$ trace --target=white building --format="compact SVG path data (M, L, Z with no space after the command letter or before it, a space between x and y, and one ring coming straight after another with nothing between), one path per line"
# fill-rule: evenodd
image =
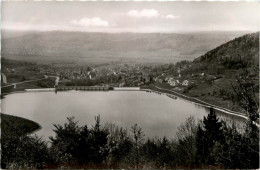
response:
M178 85L178 81L177 81L173 79L172 80L168 80L168 84L170 84L170 86L177 86Z
M182 83L183 86L188 86L189 85L189 81L188 80L184 80Z

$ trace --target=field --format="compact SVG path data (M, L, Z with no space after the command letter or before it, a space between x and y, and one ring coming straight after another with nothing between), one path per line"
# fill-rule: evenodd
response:
M235 106L231 100L223 100L222 96L219 95L219 89L217 89L214 87L205 83L199 85L199 89L198 87L191 90L187 93L184 94L185 95L187 96L196 98L205 102L209 103L213 105L218 105L216 106L222 107L235 111L241 111L241 108L237 108L237 106ZM183 90L185 88L174 88L169 85L165 83L157 83L156 86L167 89L175 91L178 93L179 93L183 94ZM217 93L215 94L214 95L214 90ZM189 98L188 100L190 100Z
M41 88L45 88L54 87L55 78L54 77L50 77L46 79L44 79L44 75L37 70L37 65L35 64L10 60L2 60L2 70L4 70L4 72L3 72L7 78L7 83L3 83L3 81L1 81L1 90L2 94L4 94L17 91L23 91L24 89ZM17 84L15 89L14 86L9 86L13 84ZM33 81L36 80L38 81Z

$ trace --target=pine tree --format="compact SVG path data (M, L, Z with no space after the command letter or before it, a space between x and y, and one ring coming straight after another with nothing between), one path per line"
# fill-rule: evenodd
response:
M196 137L196 149L197 147L196 161L198 165L204 164L206 161L206 155L208 152L209 151L205 149L209 149L208 148L206 144L206 140L204 139L205 137L205 133L202 126L199 123Z
M206 164L211 165L215 163L214 157L213 150L215 143L221 141L223 138L222 123L217 117L213 108L210 108L210 112L207 117L205 117L203 118L202 127L200 125L198 128L196 140L197 152L198 155L199 153L198 160L199 162L203 164Z
M222 122L219 121L219 117L218 119L213 108L210 108L210 112L206 119L206 117L204 117L203 121L205 132L206 137L208 144L209 147L213 147L213 146L216 141L220 141L222 138Z

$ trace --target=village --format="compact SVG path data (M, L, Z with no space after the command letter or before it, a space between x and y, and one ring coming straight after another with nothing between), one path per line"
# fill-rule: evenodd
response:
M123 87L139 87L148 85L152 84L163 85L169 89L181 91L185 91L188 87L191 88L198 85L200 82L217 80L216 76L209 75L202 72L192 73L190 74L186 72L192 67L190 63L179 64L173 65L153 65L131 64L110 64L99 66L90 66L66 65L44 64L40 64L24 62L15 62L15 64L11 61L9 61L13 64L7 64L2 68L2 72L7 76L7 78L22 75L22 78L15 80L19 82L19 81L28 80L26 76L31 77L32 74L40 76L46 75L59 77L60 84L65 86L70 85L88 85L90 81L92 85L106 86ZM24 67L26 64L26 68Z

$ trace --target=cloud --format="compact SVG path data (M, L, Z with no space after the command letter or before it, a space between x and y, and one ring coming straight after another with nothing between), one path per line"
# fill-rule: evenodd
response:
M157 11L154 9L143 9L139 11L137 10L130 10L127 14L128 16L142 18L151 18L158 17L159 15L158 11Z
M143 18L156 18L158 17L168 19L176 19L180 17L178 16L176 16L171 14L165 15L161 15L157 10L153 9L144 9L140 10L132 10L128 11L127 15L132 17Z
M167 19L175 19L179 18L179 16L175 16L171 14L168 15L164 17Z
M94 17L92 18L83 18L79 20L74 20L70 21L70 24L79 26L88 27L108 27L109 25L108 21L103 20L98 17Z

